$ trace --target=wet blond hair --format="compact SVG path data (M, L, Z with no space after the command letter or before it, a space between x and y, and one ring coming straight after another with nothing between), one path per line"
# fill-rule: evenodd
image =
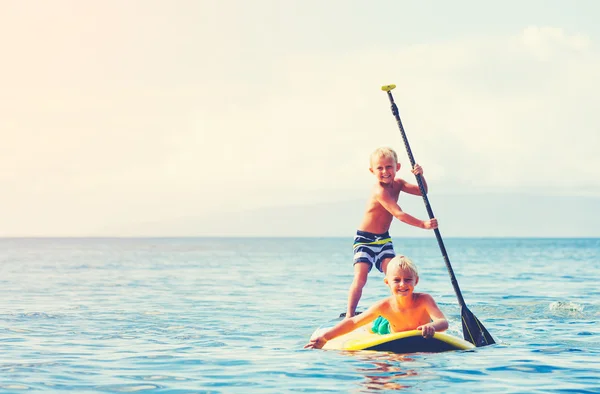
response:
M392 148L386 147L382 147L378 148L371 154L370 159L370 166L372 166L372 164L375 159L384 158L392 158L396 164L398 163L398 159L397 154Z
M399 255L390 260L386 269L386 273L392 272L391 269L398 269L407 270L413 273L418 280L419 275L417 267L412 260L405 256Z

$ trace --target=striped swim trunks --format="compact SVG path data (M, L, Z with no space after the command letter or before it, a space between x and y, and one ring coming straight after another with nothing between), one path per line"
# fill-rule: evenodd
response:
M388 232L381 234L375 234L358 230L354 242L354 264L359 263L366 263L370 264L369 272L371 270L373 265L381 272L382 272L381 264L384 259L395 257L395 254L391 238Z

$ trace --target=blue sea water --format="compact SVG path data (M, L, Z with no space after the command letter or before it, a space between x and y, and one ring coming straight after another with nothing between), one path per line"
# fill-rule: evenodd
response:
M542 392L600 393L600 239L445 239L445 244L467 305L494 337L498 344L470 351L401 355L371 352L344 352L302 349L315 328L343 312L352 275L351 238L311 238L214 238L132 238L0 239L0 393L49 392L105 393L110 392L185 393L376 392L380 391L525 393ZM421 275L417 290L432 293L450 321L449 333L461 336L459 306L434 237L419 239L395 239L396 252L410 256L419 266ZM359 309L389 294L380 274L372 270Z

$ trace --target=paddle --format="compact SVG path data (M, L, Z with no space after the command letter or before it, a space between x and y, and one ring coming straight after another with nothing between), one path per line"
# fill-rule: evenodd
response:
M487 330L477 318L467 307L459 287L447 254L439 229L435 229L434 231L449 274L454 289L461 307L461 312L463 332L464 339L472 343L478 347L494 344L495 342ZM400 118L398 109L395 103L391 91L397 86L393 85L387 85L380 88L386 92L390 101L392 113L395 117L403 139L405 147L411 163L411 168L415 166L415 161L406 135ZM416 175L417 182L419 187L430 219L435 218L431 207L420 175Z

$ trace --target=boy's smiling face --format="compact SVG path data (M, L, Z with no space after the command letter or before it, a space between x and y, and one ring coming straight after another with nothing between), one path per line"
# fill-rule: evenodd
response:
M418 282L418 276L416 276L414 272L409 269L405 269L398 267L394 267L390 270L389 268L384 280L384 281L390 288L393 294L398 297L406 297L412 295L415 287Z
M380 183L386 184L390 184L394 179L397 172L400 168L400 164L395 161L392 157L381 157L372 160L370 170L377 178Z

